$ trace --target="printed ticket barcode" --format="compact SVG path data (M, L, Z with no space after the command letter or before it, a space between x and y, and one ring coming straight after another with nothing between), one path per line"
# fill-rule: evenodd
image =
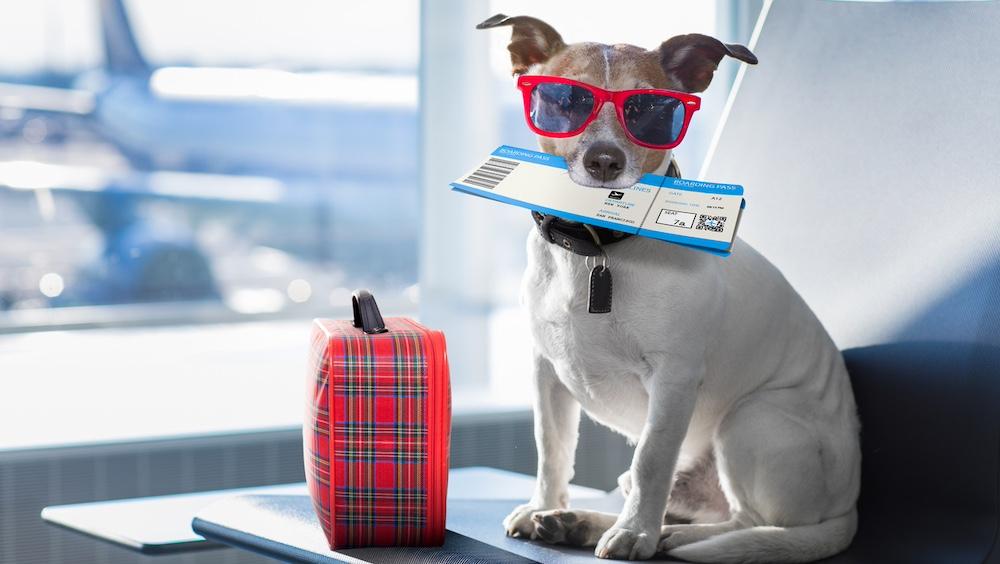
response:
M489 189L493 189L503 180L518 166L519 162L493 158L490 159L463 181L474 186Z

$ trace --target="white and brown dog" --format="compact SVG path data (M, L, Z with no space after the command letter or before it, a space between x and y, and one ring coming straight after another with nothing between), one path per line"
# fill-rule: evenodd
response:
M848 546L855 532L860 468L859 426L851 387L841 354L815 315L774 266L741 240L727 259L650 239L635 236L605 248L614 277L614 311L592 315L587 308L589 273L584 258L549 242L532 229L522 295L530 311L535 353L535 435L539 458L536 490L530 502L517 508L503 521L509 535L595 548L598 558L647 559L658 553L696 562L807 562L835 554ZM497 15L478 27L513 26L510 50L514 73L565 77L613 91L641 88L660 88L692 93L706 89L723 55L755 64L749 49L697 34L673 37L652 51L629 45L566 44L552 26L534 18ZM609 103L581 134L566 138L539 137L541 150L565 157L573 181L604 189L631 186L645 173L664 169L672 153L638 146L628 139ZM620 515L569 509L568 485L572 477L581 406L591 417L638 444L629 469L619 480L626 498Z

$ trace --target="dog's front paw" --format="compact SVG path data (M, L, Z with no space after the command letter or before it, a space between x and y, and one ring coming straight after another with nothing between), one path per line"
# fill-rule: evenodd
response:
M553 510L549 511L536 512L532 518L536 526L537 537L550 544L564 544L583 547L588 546L595 546L600 534L601 530L590 523L586 515L578 515L575 511L565 510Z
M659 538L659 531L641 532L619 527L613 527L604 533L598 542L594 553L598 558L611 559L645 560L653 556L656 551Z
M518 506L504 519L503 525L508 536L515 537L523 537L533 539L537 538L536 523L532 520L533 514L544 510L530 503Z

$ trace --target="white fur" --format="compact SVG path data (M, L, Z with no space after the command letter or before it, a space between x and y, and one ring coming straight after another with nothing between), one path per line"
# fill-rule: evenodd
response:
M818 320L777 269L747 244L737 239L731 258L723 258L638 236L607 247L614 284L611 314L587 313L588 270L584 258L548 243L533 230L528 239L529 261L523 283L523 297L530 312L535 349L536 423L539 469L535 496L504 522L510 533L537 536L535 528L548 510L567 508L580 409L637 443L625 507L595 544L598 557L649 558L660 548L687 560L703 562L805 562L833 554L848 546L855 529L855 502L859 487L859 429L850 385L841 355ZM721 484L730 506L731 519L718 525L662 525L675 471L714 451ZM606 527L608 522L581 513L584 525Z

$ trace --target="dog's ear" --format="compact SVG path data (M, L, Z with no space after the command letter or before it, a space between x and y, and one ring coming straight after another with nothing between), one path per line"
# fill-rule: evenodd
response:
M687 34L673 37L662 43L659 49L660 63L668 78L680 83L683 89L688 92L701 92L707 88L722 57L727 55L749 64L757 64L757 58L748 48L737 44L725 44L710 36L699 34Z
M527 16L518 16L510 17L503 14L497 14L477 25L475 29L486 29L505 26L512 26L512 36L508 49L511 55L512 71L514 75L524 74L531 65L543 62L547 60L566 46L558 32L548 24L538 19Z

